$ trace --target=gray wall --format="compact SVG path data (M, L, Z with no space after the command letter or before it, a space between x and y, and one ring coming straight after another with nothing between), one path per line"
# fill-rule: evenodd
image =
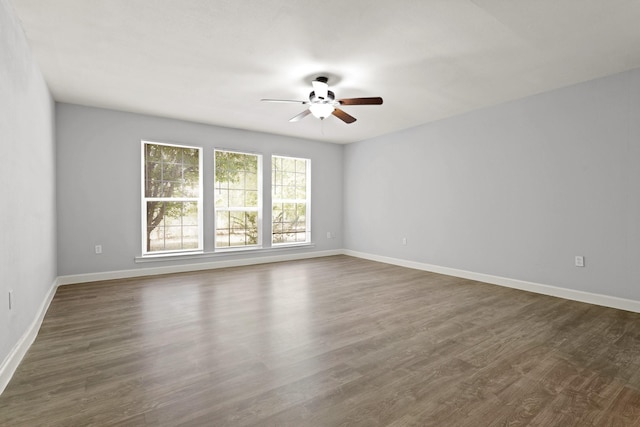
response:
M296 253L337 249L342 248L343 176L343 146L337 145L135 114L67 104L57 104L56 125L57 136L58 240L58 275L68 275L167 266L180 264L283 254L282 249L272 253L248 253L195 260L167 261L141 264L134 262L134 257L141 255L141 202L140 197L141 139L204 147L204 215L205 251L213 250L213 200L210 192L213 179L213 148L222 148L262 153L264 167L269 168L271 154L287 155L310 158L312 167L312 239L316 247L296 249ZM265 174L263 195L265 207L270 205L270 174ZM93 250L96 244L103 245L103 253L97 256ZM334 232L337 238L327 239L326 232ZM265 233L269 232L269 218L265 218ZM270 242L270 235L266 234L263 242Z
M345 150L345 193L344 242L347 249L396 258L607 295L640 300L640 231L640 69L573 86L347 146ZM574 255L586 256L586 268L575 268ZM401 244L405 235L407 246Z
M55 216L55 158L53 134L54 106L46 85L30 53L25 37L12 9L7 0L0 0L0 160L0 223L2 228L0 240L0 363L4 360L31 324L56 277ZM11 288L14 293L14 308L9 312L8 303L8 293Z

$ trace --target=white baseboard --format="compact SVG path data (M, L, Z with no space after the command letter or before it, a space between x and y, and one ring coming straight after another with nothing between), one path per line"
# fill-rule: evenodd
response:
M325 251L320 251L296 253L288 253L279 255L227 260L220 260L212 262L194 263L181 265L154 267L136 269L83 274L62 276L58 277L58 285L64 285L118 279L157 275L175 273L197 271L260 264L323 257L343 254L343 250L327 250Z
M0 366L0 393L1 395L30 347L35 340L45 316L45 315L54 297L58 284L56 279L51 285L49 290L38 310L34 319L29 327L5 358Z
M626 299L513 279L394 258L349 250L329 250L325 251L286 254L273 256L240 259L192 264L146 268L96 273L61 276L55 280L40 307L31 325L16 344L0 366L0 395L4 391L15 371L37 336L40 327L58 286L115 279L214 269L305 259L337 255L345 255L410 268L468 279L551 296L640 313L640 301Z
M35 339L37 335L45 315L52 301L58 286L107 280L174 273L215 269L287 261L339 255L343 254L342 250L321 251L298 253L289 253L280 255L190 264L105 272L73 275L60 276L53 282L32 323L7 356L0 366L0 395L4 391L17 368Z
M409 268L432 272L502 286L565 299L634 312L640 313L640 301L633 300L558 287L514 279L440 266L372 254L349 250L344 250L343 253L350 256Z

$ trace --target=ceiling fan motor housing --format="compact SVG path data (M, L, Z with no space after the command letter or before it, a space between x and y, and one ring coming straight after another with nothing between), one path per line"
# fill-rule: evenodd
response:
M315 103L331 103L335 100L335 96L334 92L330 91L327 91L327 97L325 98L317 97L315 93L315 91L311 91L309 97L309 99L312 104Z

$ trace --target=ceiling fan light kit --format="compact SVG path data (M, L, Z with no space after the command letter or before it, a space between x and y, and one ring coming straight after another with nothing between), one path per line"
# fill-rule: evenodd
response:
M310 92L308 101L283 100L277 99L263 99L260 101L271 102L300 103L309 105L308 109L300 113L289 120L291 122L296 122L310 114L319 119L323 120L331 114L348 124L355 122L356 118L343 111L338 107L342 105L380 105L384 102L381 97L352 98L348 98L336 100L334 92L328 90L328 77L320 76L315 79L312 83L313 91Z
M309 109L314 117L318 118L322 120L332 114L336 107L328 103L315 103L310 105Z

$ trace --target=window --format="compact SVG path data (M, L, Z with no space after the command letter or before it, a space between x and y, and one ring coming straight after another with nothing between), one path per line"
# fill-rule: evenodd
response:
M215 248L221 248L261 246L261 208L262 204L261 189L261 155L215 150Z
M310 160L306 159L277 156L272 156L272 245L299 243L311 242L310 223Z
M142 221L143 255L171 252L195 251L202 250L202 192L200 183L202 179L201 148L147 142L143 141L142 148L143 169L142 184Z

